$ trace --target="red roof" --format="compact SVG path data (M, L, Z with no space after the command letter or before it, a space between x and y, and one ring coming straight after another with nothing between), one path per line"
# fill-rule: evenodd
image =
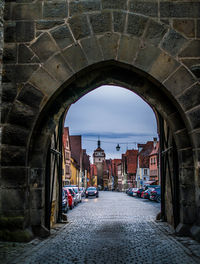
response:
M157 142L155 147L153 149L149 155L150 156L154 155L158 155L159 153L159 142Z
M138 155L139 157L139 164L140 168L148 168L149 166L149 154L152 152L153 148L153 141L149 141L145 144L138 144L138 147L142 147L142 149L139 153Z
M126 154L127 162L127 173L131 173L132 174L136 173L137 169L137 160L138 150L127 150L125 156Z

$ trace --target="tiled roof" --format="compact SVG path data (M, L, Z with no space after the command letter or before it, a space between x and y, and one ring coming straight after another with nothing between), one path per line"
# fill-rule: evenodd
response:
M149 141L145 144L142 144L142 149L139 153L138 155L139 159L139 164L140 168L148 168L149 166L149 154L152 152L153 148L153 141ZM139 143L138 146L139 148Z
M157 142L155 148L153 148L153 149L149 155L150 156L154 155L158 155L159 153L159 142Z

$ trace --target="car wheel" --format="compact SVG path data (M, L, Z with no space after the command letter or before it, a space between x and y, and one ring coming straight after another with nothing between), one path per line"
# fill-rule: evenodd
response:
M161 197L159 195L156 200L159 204L161 201Z
M97 199L99 196L96 196Z
M85 197L88 198L88 196Z

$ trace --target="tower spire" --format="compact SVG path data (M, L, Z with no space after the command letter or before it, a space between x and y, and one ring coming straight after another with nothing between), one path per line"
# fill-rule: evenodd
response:
M98 148L100 148L101 143L100 138L98 135Z

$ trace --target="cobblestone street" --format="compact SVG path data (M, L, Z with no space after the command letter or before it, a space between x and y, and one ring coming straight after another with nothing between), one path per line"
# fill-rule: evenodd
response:
M160 204L141 199L130 197L123 193L109 192L100 192L99 198L94 198L86 199L74 209L68 213L68 223L61 228L48 239L34 243L25 246L25 250L20 249L10 259L8 263L33 263L37 264L42 263L92 263L158 263L200 263L200 245L196 242L188 238L178 238L174 236L170 228L164 223L158 223L154 221L156 215L160 209Z

